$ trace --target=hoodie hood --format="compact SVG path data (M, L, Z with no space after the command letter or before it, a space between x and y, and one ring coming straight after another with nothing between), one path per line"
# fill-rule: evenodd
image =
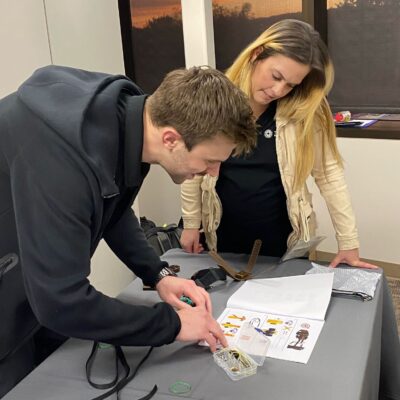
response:
M40 118L61 138L76 149L87 161L99 182L103 197L109 197L118 193L118 188L114 181L114 177L118 154L118 141L116 137L120 129L120 122L118 118L118 103L121 93L129 95L140 95L144 93L133 82L123 75L111 75L58 66L48 66L38 70L18 88L17 96L31 111Z

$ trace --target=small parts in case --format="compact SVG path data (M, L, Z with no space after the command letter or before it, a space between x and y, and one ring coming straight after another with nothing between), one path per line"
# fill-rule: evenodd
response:
M228 376L233 380L238 380L255 374L257 369L257 365L252 358L243 351L237 347L226 347L228 348L223 348L213 353L214 360L220 367L224 369Z

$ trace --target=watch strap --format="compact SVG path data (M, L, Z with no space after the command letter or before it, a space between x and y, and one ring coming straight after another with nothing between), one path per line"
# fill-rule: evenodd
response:
M161 269L157 275L155 280L152 286L155 288L158 283L164 278L168 276L178 277L177 276L177 275L172 269L168 267L165 267Z

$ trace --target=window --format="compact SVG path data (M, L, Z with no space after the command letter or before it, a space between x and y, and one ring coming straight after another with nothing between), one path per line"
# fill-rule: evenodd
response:
M133 80L147 93L151 94L160 84L166 73L177 68L185 67L181 6L180 0L119 0L119 8L125 67L126 74Z
M221 70L227 69L243 49L268 27L278 20L286 18L303 19L302 8L302 0L250 0L246 1L234 0L213 0L214 37L215 43L216 67Z
M400 113L400 2L396 0L329 0L328 5L327 19L328 39L328 47L335 66L335 84L328 99L333 109L347 109L353 111Z
M269 26L278 20L285 18L301 19L313 24L327 44L335 67L335 82L328 99L334 111L348 109L354 112L373 112L400 113L400 0L212 0L213 10L216 65L219 70L226 70L244 47L253 40ZM160 83L166 73L173 69L185 66L181 9L181 0L119 0L126 73L147 92L151 93Z

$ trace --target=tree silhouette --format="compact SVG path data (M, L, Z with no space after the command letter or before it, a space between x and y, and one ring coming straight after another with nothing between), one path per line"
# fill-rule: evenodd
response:
M336 6L337 8L350 7L358 8L367 7L380 7L387 6L400 7L400 0L344 0Z
M158 87L167 72L177 68L181 68L185 66L183 35L181 16L173 15L175 16L164 16L157 18L151 20L145 28L132 28L133 57L135 68L135 80L144 91L150 94Z
M335 83L329 98L333 108L348 109L358 111L370 111L383 112L400 111L400 99L398 95L398 89L400 82L400 0L344 0L338 8L329 9L328 13L330 22L328 40L328 45L335 67Z
M269 26L281 19L286 18L290 18L301 19L301 13L294 13L282 15L278 15L267 17L256 18L252 12L252 5L246 1L241 8L237 7L231 9L218 5L213 5L214 36L216 59L216 67L223 71L228 68L243 49Z
M250 3L247 2L242 5L242 8L240 12L240 15L244 16L246 18L252 18L253 16L252 14L251 16L251 11L252 7L251 3Z

